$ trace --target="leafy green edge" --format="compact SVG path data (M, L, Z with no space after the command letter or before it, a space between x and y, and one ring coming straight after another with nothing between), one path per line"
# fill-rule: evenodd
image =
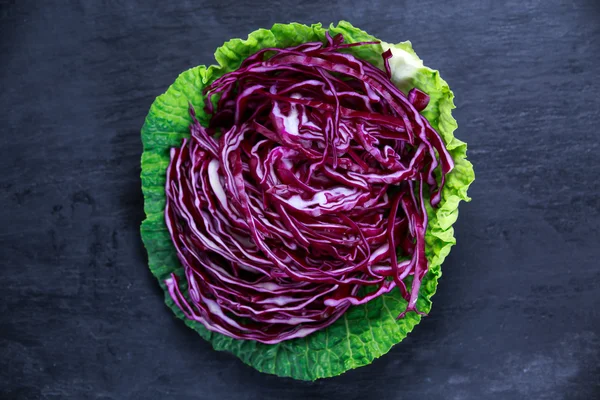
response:
M397 291L378 298L365 305L353 307L341 318L329 327L306 337L272 345L267 345L247 340L237 340L209 331L196 321L188 320L170 298L164 281L172 272L183 278L183 269L179 262L164 222L165 195L164 190L166 168L169 162L170 147L179 146L182 138L189 136L188 101L194 106L200 122L206 124L209 118L203 108L202 88L224 73L237 69L244 58L263 48L270 47L282 48L310 41L325 41L325 30L320 23L309 26L296 23L276 24L270 29L260 29L251 33L246 40L232 39L215 51L216 65L195 67L182 73L165 93L156 98L151 107L141 131L143 146L141 179L146 218L141 225L141 236L148 253L149 268L165 292L165 302L173 312L217 350L230 352L247 364L262 372L303 380L312 380L335 376L351 369L366 365L387 352L407 335L422 318L411 312L404 319L396 320L396 316L407 306ZM424 312L429 312L441 273L441 264L455 243L452 225L458 217L458 205L461 200L468 201L467 190L474 177L473 165L466 159L466 144L452 135L457 125L450 112L454 108L453 93L437 71L425 67L419 69L409 82L396 83L408 87L416 86L430 95L430 103L423 113L441 135L455 162L455 169L449 174L440 207L435 209L428 208L429 224L426 236L429 271L423 280L417 307ZM372 36L342 20L337 26L332 25L328 28L332 35L342 32L348 42L375 40ZM382 68L380 44L353 48L348 50L357 56ZM393 45L417 57L409 41ZM181 289L187 296L187 284L181 283Z

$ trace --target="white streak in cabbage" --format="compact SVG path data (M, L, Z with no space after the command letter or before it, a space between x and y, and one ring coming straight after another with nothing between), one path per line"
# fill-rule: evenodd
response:
M385 42L381 42L381 46L384 52L390 49L392 53L392 57L388 60L392 76L391 79L397 86L416 76L418 70L424 68L423 61L416 56L400 48Z

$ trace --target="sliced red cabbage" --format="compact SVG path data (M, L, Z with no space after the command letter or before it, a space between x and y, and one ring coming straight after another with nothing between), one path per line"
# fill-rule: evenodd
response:
M344 44L343 36L328 37L328 44L308 43L285 49L267 48L247 58L238 70L224 75L206 88L206 110L213 115L207 128L199 124L191 107L191 137L171 151L171 162L167 170L165 219L184 271L190 299L185 299L175 275L166 281L171 297L188 318L201 322L207 329L239 339L249 339L270 344L304 336L330 325L352 305L362 304L397 288L409 304L399 318L416 309L420 284L429 267L425 255L426 208L424 203L428 191L431 205L438 205L445 176L454 166L440 136L419 113L427 106L430 96L415 88L406 96L390 82L389 51L382 54L386 71L339 50L368 43ZM413 276L410 291L404 283L407 276Z

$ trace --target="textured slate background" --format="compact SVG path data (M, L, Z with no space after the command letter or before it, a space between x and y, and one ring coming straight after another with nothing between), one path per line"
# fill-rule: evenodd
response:
M267 2L187 1L172 5L164 1L1 1L0 31L0 130L0 232L0 399L416 399L600 399L600 183L599 128L600 4L594 0L557 1L530 0L451 2L419 1L325 2L320 0ZM462 205L457 230L458 245L447 260L433 311L408 338L372 365L329 380L306 383L262 375L227 354L216 353L164 306L160 289L148 271L138 229L143 217L139 175L141 145L139 131L151 103L185 69L212 61L212 51L225 40L277 22L329 22L345 19L387 41L411 40L426 64L439 69L456 93L458 136L468 142L477 177L471 191L473 203Z

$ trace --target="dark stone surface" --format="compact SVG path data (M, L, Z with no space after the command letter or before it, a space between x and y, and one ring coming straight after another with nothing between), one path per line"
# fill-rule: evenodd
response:
M600 4L593 0L559 1L530 0L451 2L383 2L282 1L276 2L186 1L174 6L164 1L71 1L1 1L0 182L0 260L0 398L5 399L387 399L600 399L600 148L598 144L600 109ZM456 232L458 243L447 261L432 313L404 342L371 365L332 379L306 383L260 374L230 355L217 352L173 316L163 303L162 293L148 270L138 230L143 215L139 176L141 147L139 131L151 103L184 69L212 61L212 51L225 40L277 22L327 22L346 19L387 41L411 40L426 64L439 69L456 93L458 136L468 142L477 177L470 193L474 202L462 205Z

